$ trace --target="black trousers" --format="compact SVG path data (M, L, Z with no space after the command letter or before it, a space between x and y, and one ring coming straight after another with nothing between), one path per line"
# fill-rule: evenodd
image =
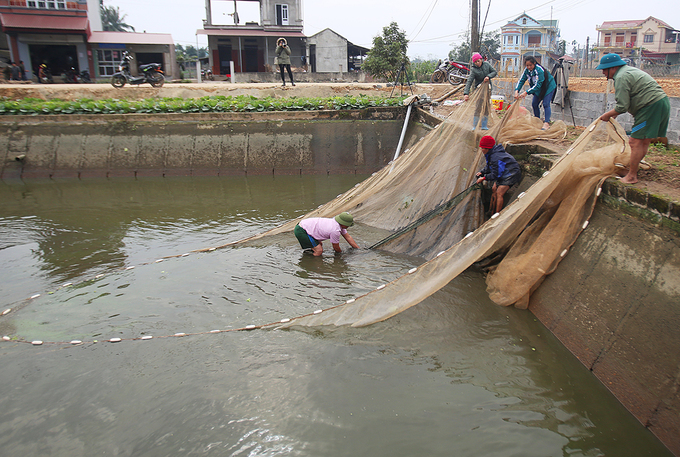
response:
M281 78L284 84L285 84L285 80L284 69L287 69L288 74L290 78L291 83L293 83L294 82L290 64L279 64L279 66Z

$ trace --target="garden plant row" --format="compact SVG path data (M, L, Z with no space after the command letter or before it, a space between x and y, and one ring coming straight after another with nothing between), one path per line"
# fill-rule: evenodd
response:
M362 95L358 96L343 96L319 98L273 98L269 97L263 98L242 95L237 97L227 96L208 96L195 99L173 98L159 98L139 100L111 99L102 100L82 99L69 101L56 99L48 100L29 98L18 100L5 99L0 101L0 115L118 114L139 113L178 113L295 111L336 110L350 110L377 107L402 106L403 97L388 98Z

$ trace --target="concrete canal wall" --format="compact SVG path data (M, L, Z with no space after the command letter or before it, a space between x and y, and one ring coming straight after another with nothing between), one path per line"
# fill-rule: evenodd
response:
M532 296L529 309L607 387L636 418L652 432L676 455L680 455L680 331L680 237L666 230L630 217L620 205L629 205L607 196L604 203L598 205L590 223L554 273L549 276Z
M20 116L0 118L1 178L152 176L197 175L368 173L378 170L390 161L394 155L403 124L405 109L376 108L364 110L315 112L198 114L67 116ZM411 122L403 147L407 148L424 135L428 129L422 124Z
M646 192L636 187L623 184L613 178L606 181L589 224L556 269L531 296L529 309L619 400L639 421L653 433L676 455L680 456L680 296L680 204ZM515 155L530 153L524 169L539 176L553 164L543 156L550 152L535 145L527 146L516 145L508 150Z
M680 205L611 180L606 183L591 222L553 274L549 275L530 300L530 311L652 432L680 457L680 235ZM403 122L404 109L377 109L352 112L339 112L230 114L91 116L0 118L1 179L40 177L86 177L137 176L332 173L370 173L387 164L394 154ZM421 110L416 110L402 150L409 148L440 120ZM535 146L515 146L511 153L529 157L525 168L539 174L551 164Z

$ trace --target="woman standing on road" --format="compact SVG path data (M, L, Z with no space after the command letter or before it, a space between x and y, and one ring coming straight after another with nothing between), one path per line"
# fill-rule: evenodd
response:
M472 57L473 65L470 72L464 92L464 100L468 102L471 87L474 91L482 82L489 82L489 94L491 89L491 85L490 80L498 74L489 62L484 61L481 53L475 53ZM480 98L476 107L473 120L473 130L476 129L479 119L480 113L482 114L481 127L482 130L488 130L489 101Z
M528 94L533 94L533 98L532 105L535 117L540 118L540 104L543 104L545 115L543 130L547 130L550 126L551 110L550 106L557 86L553 76L543 67L537 62L533 56L528 56L523 59L526 67L516 87L514 95L515 99L524 98ZM530 87L527 91L521 93L519 92L528 79Z
M290 61L290 57L291 53L290 49L287 45L287 42L285 38L279 38L277 41L277 46L275 51L276 57L276 62L279 67L281 77L283 84L281 85L285 87L285 80L284 69L287 69L288 75L289 75L292 86L295 86L291 69Z

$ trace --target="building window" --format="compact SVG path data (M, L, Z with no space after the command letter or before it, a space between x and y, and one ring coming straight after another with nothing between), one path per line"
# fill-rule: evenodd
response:
M541 43L541 35L528 35L528 46L531 47L540 47Z
M644 43L653 43L654 41L654 35L650 34L646 34L645 36L644 34Z
M49 9L66 9L66 0L28 0L26 5L30 8Z
M276 25L289 25L288 6L287 4L276 4Z
M98 67L100 76L110 76L118 71L118 66L122 59L122 51L118 50L109 50L97 49L98 57Z

